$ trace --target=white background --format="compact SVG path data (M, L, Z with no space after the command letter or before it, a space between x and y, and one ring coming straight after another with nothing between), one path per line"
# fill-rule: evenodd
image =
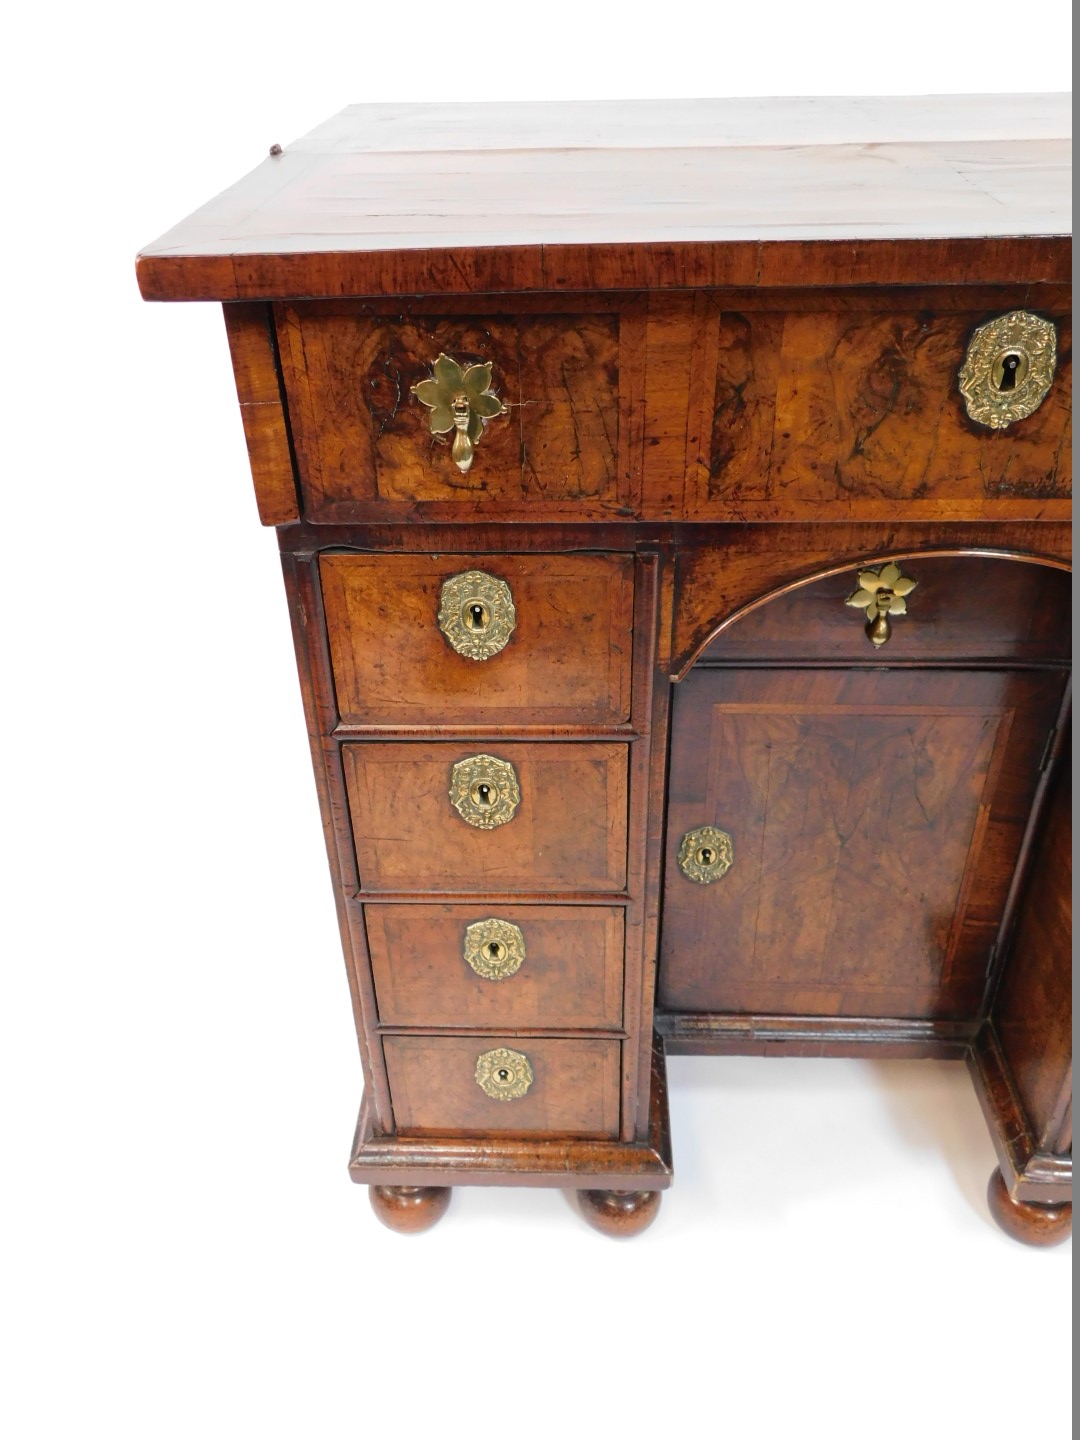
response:
M217 1437L699 1435L895 1437L1066 1424L1069 1252L1022 1250L991 1226L982 1195L995 1157L962 1065L685 1059L670 1064L677 1181L650 1232L623 1246L587 1230L556 1191L457 1191L445 1222L412 1240L382 1230L344 1170L361 1083L272 534L258 528L220 314L214 306L144 306L134 284L134 251L287 141L351 101L1054 90L1069 88L1069 5L1059 0L1024 10L1013 1L723 5L545 4L142 4L23 6L8 27L3 95L5 496L7 917L0 1019L4 1272L0 1418L10 1436Z

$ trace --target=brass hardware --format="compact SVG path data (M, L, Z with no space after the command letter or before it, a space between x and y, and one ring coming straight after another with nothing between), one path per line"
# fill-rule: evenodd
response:
M689 831L681 839L677 858L680 869L687 878L701 884L709 884L721 878L730 869L734 859L733 840L730 834L711 826L706 826Z
M492 362L463 366L442 352L433 363L433 376L411 387L411 393L430 409L429 426L433 436L453 432L452 458L464 475L473 463L475 446L481 438L486 420L507 413L507 408L491 390Z
M874 647L883 646L891 636L890 615L901 615L907 613L906 596L917 586L916 581L902 575L899 566L893 562L889 562L878 571L869 569L858 572L858 588L846 598L845 605L865 609L867 618L866 631Z
M494 918L490 918L469 924L465 932L464 959L477 975L489 980L501 980L516 974L526 958L523 932L517 925Z
M508 822L512 819L521 800L521 794L516 774L510 763L487 754L480 754L457 762L452 768L450 798L452 803L466 822L476 828L492 829Z
M475 1076L476 1082L490 1098L502 1101L509 1101L524 1096L534 1081L534 1073L526 1055L508 1048L501 1048L479 1054L476 1065Z
M458 654L477 661L486 660L499 653L508 643L516 624L516 611L509 586L503 580L478 570L471 570L451 577L442 585L437 625Z
M974 331L959 377L960 387L970 419L994 429L1002 429L1034 412L1049 392L1056 368L1057 333L1054 323L1028 312L1015 311L989 321Z

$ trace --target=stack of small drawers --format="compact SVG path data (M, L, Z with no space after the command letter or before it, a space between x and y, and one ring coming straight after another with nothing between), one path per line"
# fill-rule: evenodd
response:
M381 1046L398 1135L507 1134L612 1138L620 1134L629 778L634 558L616 554L534 555L376 554L340 551L321 554L319 568L359 889L347 902L355 954L370 958Z

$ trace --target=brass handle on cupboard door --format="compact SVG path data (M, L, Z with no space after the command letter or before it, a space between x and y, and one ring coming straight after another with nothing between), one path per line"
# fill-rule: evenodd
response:
M463 366L442 352L434 362L432 376L411 387L411 393L430 410L429 427L433 436L453 433L452 458L463 475L471 468L476 446L483 434L486 421L507 412L507 408L492 391L492 362Z
M1052 322L1025 311L1015 311L996 318L977 328L972 337L958 379L969 419L993 429L1003 429L1033 413L1042 403L1049 391L1055 374L1057 353L1057 331Z
M734 863L734 851L733 838L729 833L712 826L704 826L687 832L681 839L677 859L680 868L685 877L700 884L708 885L723 877Z
M523 1097L534 1082L534 1073L528 1057L524 1054L507 1048L498 1048L478 1055L474 1079L487 1096L500 1101L510 1101Z

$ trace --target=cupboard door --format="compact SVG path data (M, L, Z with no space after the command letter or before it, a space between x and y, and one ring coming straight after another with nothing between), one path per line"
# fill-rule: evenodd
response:
M660 1004L670 1010L755 1014L970 1019L980 1008L986 972L1044 756L1065 687L1061 673L979 671L707 670L693 670L675 693L660 982ZM732 836L733 863L723 877L705 885L686 878L677 859L682 835L700 826L714 826Z

